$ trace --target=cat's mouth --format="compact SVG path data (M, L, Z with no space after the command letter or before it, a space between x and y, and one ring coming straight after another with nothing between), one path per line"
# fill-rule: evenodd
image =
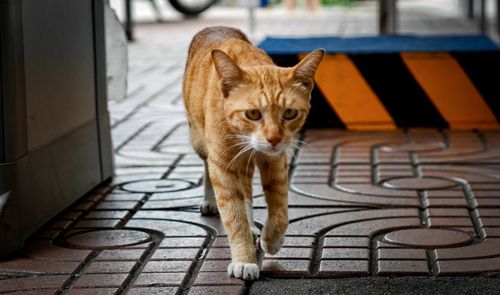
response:
M286 150L286 144L280 144L275 147L268 146L264 147L257 148L257 150L269 156L278 156L285 152Z
M281 150L273 150L275 149L268 151L264 151L262 152L269 156L278 156L280 155L285 151Z

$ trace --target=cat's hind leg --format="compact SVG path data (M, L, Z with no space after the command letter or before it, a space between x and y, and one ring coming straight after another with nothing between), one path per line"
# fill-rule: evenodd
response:
M208 165L207 161L205 161L205 168L203 181L204 189L204 200L203 200L201 205L200 206L200 210L202 215L216 215L219 213L218 210L214 191L211 180L210 179Z

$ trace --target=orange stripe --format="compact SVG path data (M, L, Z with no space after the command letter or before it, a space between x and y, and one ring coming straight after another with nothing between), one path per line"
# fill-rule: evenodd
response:
M330 105L333 108L349 130L393 130L397 128L393 120L388 112L380 101L377 96L364 79L354 64L346 54L337 54L335 55L326 55L319 67L316 73L315 79L317 87L319 87ZM302 60L307 55L299 55Z
M489 129L498 127L495 116L471 81L455 59L449 53L401 53L402 58L408 68L428 96L441 114L448 122L452 129L461 129L482 128Z

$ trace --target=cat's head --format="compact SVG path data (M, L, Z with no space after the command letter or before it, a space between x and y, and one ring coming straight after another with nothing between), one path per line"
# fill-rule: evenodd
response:
M220 50L212 50L212 57L220 82L220 88L223 95L225 115L231 129L242 142L244 146L250 147L268 155L279 155L292 143L293 137L302 127L310 109L311 92L314 86L313 77L324 55L324 50L320 49L312 52L294 67L284 68L272 65L268 65L249 67L239 67L230 57Z

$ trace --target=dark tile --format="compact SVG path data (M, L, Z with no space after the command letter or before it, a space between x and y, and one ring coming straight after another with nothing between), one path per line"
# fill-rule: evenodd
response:
M207 260L203 261L203 263L200 269L200 272L222 272L227 271L227 269L232 260L229 259L227 260Z
M262 262L261 271L262 274L268 276L284 277L291 276L299 276L308 275L311 273L309 272L311 261L309 260L302 260L280 259L273 260L265 260Z
M97 261L135 261L139 260L142 255L146 252L142 249L115 249L113 250L105 250L101 251L99 255L96 258Z
M426 260L427 258L426 253L424 249L410 249L402 248L404 249L394 248L395 249L387 248L382 248L378 250L377 254L379 259L388 260L408 259L415 260Z
M281 248L279 252L274 255L269 254L265 253L265 259L274 259L278 258L295 259L299 258L300 259L311 259L313 255L313 249L311 248L296 248L288 247L286 248Z
M156 250L151 258L151 260L166 260L177 259L190 260L194 260L201 251L200 249L196 248L170 248L166 249L158 249Z
M324 248L322 254L322 258L325 259L369 259L369 250L366 248Z
M206 256L206 259L209 260L218 259L220 260L231 259L231 255L230 248L211 248Z
M118 288L72 288L65 293L65 294L72 295L111 295L115 294L118 290Z
M70 274L79 266L80 262L78 261L56 261L40 260L20 258L16 258L16 259L0 261L0 272L9 273L9 272L32 273L37 273L42 274L46 273L55 274Z
M128 275L129 274L84 274L79 277L74 286L75 288L79 288L83 287L87 288L92 287L92 288L113 287L120 287Z
M239 279L233 278L228 275L227 271L222 272L199 272L193 285L194 286L203 286L203 285L207 286L230 285L243 286L245 285L245 281Z
M171 295L177 294L178 288L176 287L136 287L129 289L130 290L126 293L129 295Z
M320 265L319 272L318 276L326 277L333 276L358 275L369 275L369 260L321 260Z
M246 288L243 286L195 286L190 289L189 294L192 295L203 295L210 294L231 295L242 295L246 293Z
M141 287L150 286L150 287L173 286L180 286L186 274L184 273L168 272L170 273L141 273L137 279L134 283L134 286Z
M427 261L415 260L377 260L377 267L378 269L377 274L382 275L392 275L390 274L399 275L408 275L425 274L429 273Z
M94 274L101 273L129 273L134 265L137 263L133 262L124 261L110 262L105 262L95 261L90 264L84 271L84 273Z
M1 280L0 288L0 292L10 292L36 289L40 288L49 289L56 289L60 287L69 277L68 275L50 275L46 276L42 276L14 278Z
M438 261L440 271L439 275L462 274L470 274L472 275L483 272L495 272L495 273L500 271L500 257L493 257L489 258L478 259L464 260Z
M149 261L143 269L142 272L187 272L194 262L192 261L176 260L178 261Z
M204 244L205 240L205 238L189 237L186 238L182 237L170 238L166 237L168 238L163 239L160 244L159 248L193 248L200 247Z
M370 239L366 237L325 237L324 240L324 246L325 248L332 247L359 247L368 248L370 245Z

